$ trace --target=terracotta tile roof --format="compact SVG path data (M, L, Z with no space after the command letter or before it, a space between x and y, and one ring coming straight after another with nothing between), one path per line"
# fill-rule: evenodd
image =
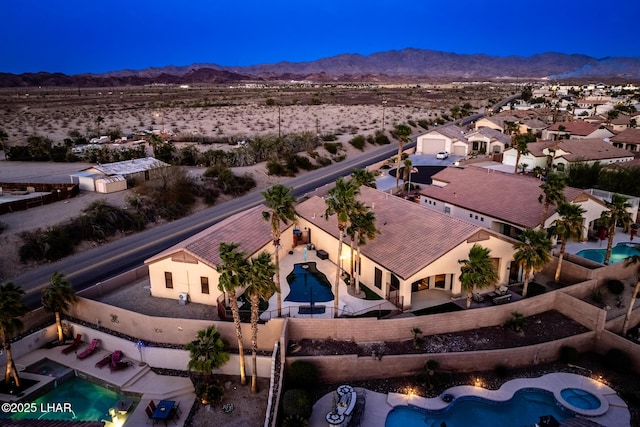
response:
M633 143L640 144L640 128L629 128L610 138L610 141L614 142L627 143Z
M470 237L479 232L488 232L501 238L507 238L454 217L436 212L412 202L366 187L362 187L359 199L374 211L376 218L376 226L381 233L361 248L363 254L404 279L408 278L433 262ZM297 206L299 215L338 239L338 228L335 214L324 219L326 205L323 198L313 197Z
M263 204L250 209L232 216L224 220L156 255L146 260L146 264L153 262L179 252L183 251L196 257L204 263L214 268L221 262L219 255L219 243L238 243L240 250L246 252L250 257L272 240L270 224L262 218L262 212L268 209Z
M490 139L491 141L496 140L506 144L511 144L511 137L495 129L486 127L481 127L477 130L471 132L466 135L468 139L475 136L481 135L486 137Z
M548 127L548 124L540 119L535 118L533 119L522 120L522 124L533 130L539 130L544 129Z
M633 154L627 150L615 147L611 144L601 139L595 138L590 138L586 139L566 139L555 141L541 141L533 143L529 143L527 147L531 155L535 157L545 157L543 150L546 148L551 148L560 149L568 153L561 156L557 154L556 158L565 158L568 162L589 161L633 157Z
M489 117L486 117L486 119L502 128L506 127L505 126L505 121L516 123L518 123L520 119L512 114L510 114L514 112L510 111L508 115L500 115L500 114Z
M573 135L586 136L597 130L599 127L593 124L582 121L572 121L570 122L558 122L550 126L547 130L550 131L557 131L569 133ZM564 127L564 131L560 131L560 126Z
M454 140L460 140L466 142L467 140L465 134L465 130L455 125L448 125L450 126L445 126L441 128L436 131L434 131L450 138Z
M431 185L421 190L420 194L433 199L461 207L465 209L490 216L521 227L536 227L540 225L543 206L537 199L543 193L540 187L541 181L533 177L513 174L472 166L462 168L448 167L434 175L433 179L449 183L443 187ZM588 194L579 189L567 187L564 192L567 199L571 201L583 195ZM556 211L552 205L549 210L549 217Z

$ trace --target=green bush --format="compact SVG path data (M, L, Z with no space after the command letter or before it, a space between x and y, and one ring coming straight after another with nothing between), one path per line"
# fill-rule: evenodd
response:
M618 372L623 373L629 372L631 365L631 359L629 355L624 351L620 349L616 348L611 348L607 353L605 357L605 364L608 368Z
M612 279L607 282L607 287L612 294L616 295L620 295L624 290L624 285L620 280Z
M196 391L196 395L201 402L208 404L215 404L219 403L223 400L225 392L224 386L222 385L220 381L216 379L212 379L210 382L204 383L199 385Z
M315 386L318 382L318 374L316 366L309 362L301 361L294 361L287 371L287 385L291 388L310 388Z
M331 154L336 155L338 152L339 145L338 143L326 142L324 144L324 148Z
M361 135L357 135L348 142L356 149L362 150L364 149L366 142L366 141L365 137Z
M323 166L321 167L327 166L332 164L332 160L326 157L322 156L318 156L315 161L319 164L317 165Z
M504 326L516 332L522 332L526 325L526 320L523 314L515 311L511 313L511 318L504 322Z
M579 358L579 353L577 349L571 346L562 346L560 349L560 354L559 356L561 361L565 363L576 363Z
M288 415L283 419L282 426L283 427L308 427L310 422L306 419L298 415Z
M287 176L289 172L285 166L278 160L271 160L267 162L267 170L269 175L282 176Z
M312 403L306 390L300 389L290 389L285 392L282 399L283 411L285 417L290 416L299 416L308 420L312 413Z

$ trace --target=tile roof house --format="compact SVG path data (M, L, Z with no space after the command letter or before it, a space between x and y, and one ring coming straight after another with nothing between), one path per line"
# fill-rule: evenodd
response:
M418 204L363 186L359 199L374 212L379 235L361 248L361 282L382 297L395 298L405 308L410 308L413 294L428 289L438 289L456 295L461 293L459 280L460 268L458 260L466 258L474 242L490 249L500 274L500 284L508 283L508 274L513 255L513 240L499 233L423 207ZM217 288L219 274L214 268L220 261L218 250L220 242L239 243L242 250L252 257L263 250L273 253L269 224L260 216L265 206L258 206L228 218L145 261L149 268L152 295L178 300L180 293L187 293L191 301L215 305L221 294ZM281 238L281 259L287 256L287 251L296 245L293 232L287 231L295 228L304 234L303 242L312 244L318 249L326 251L329 261L342 266L351 265L349 244L344 245L342 255L337 253L338 230L336 216L325 217L326 204L323 198L315 196L295 206L299 216L297 224L284 229Z
M511 137L495 129L486 127L482 127L477 130L471 132L466 135L469 142L469 152L465 153L466 156L472 151L478 153L502 153L511 143Z
M599 162L603 165L613 163L631 161L634 157L630 151L615 147L602 139L564 139L556 141L540 141L527 144L529 153L520 157L520 164L527 164L527 170L531 170L537 167L543 168L552 167L564 172L572 163L591 163ZM503 158L503 164L515 167L517 151L512 148L505 151Z
M542 140L575 139L598 138L602 139L610 137L614 135L614 133L603 127L580 120L579 121L561 122L555 123L542 131Z
M610 138L611 144L615 147L627 150L636 153L640 153L640 128L629 128Z
M517 175L479 167L469 166L464 168L448 167L432 176L433 184L420 190L420 203L427 207L487 228L499 233L514 237L523 229L539 227L542 223L543 205L538 201L543 192L540 187L542 183L539 179L525 175ZM572 203L581 205L586 211L584 215L585 223L584 238L588 236L588 231L606 208L600 200L582 190L566 186L564 191L565 197ZM558 217L555 207L551 206L544 221L544 228L549 227Z
M484 117L480 119L475 122L475 129L477 130L483 127L487 127L498 131L504 133L508 133L508 123L504 122L508 122L516 124L519 123L520 119L514 115L508 114L499 114L492 116L488 117Z
M428 132L417 137L416 154L435 154L441 151L446 151L454 155L466 155L468 141L465 135L465 130L455 125L445 126L433 131Z
M513 256L513 240L499 233L454 217L425 208L416 203L367 187L361 187L361 195L357 198L372 210L376 218L376 227L381 233L361 248L362 259L361 268L361 281L380 296L387 297L397 294L402 298L404 307L409 309L414 293L429 289L439 289L457 295L461 293L459 278L460 268L458 260L467 258L470 248L476 243L490 249L498 268L501 284L508 284L508 274ZM313 197L297 206L300 229L311 228L312 243L328 252L330 260L345 259L345 265L349 264L349 246L344 244L342 256L337 255L337 242L338 232L336 216L322 217L327 206L321 197Z
M218 289L218 273L215 266L220 264L219 247L222 242L239 244L239 250L247 253L249 257L256 255L264 250L274 253L270 224L262 218L262 212L266 210L265 205L260 205L227 218L197 234L159 253L144 262L148 265L152 296L179 300L181 294L187 294L190 301L206 304L215 305L221 293ZM293 233L285 233L284 225L281 239L280 256L284 256L293 243ZM286 229L292 228L291 223Z

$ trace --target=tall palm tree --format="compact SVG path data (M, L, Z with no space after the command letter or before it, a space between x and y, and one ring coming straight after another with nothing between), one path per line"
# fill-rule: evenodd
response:
M327 207L324 218L328 220L328 217L336 213L339 232L337 257L336 262L337 266L335 280L334 317L338 317L339 297L339 286L341 269L340 260L345 231L350 223L350 215L355 210L358 205L355 197L360 194L359 186L353 180L347 181L342 178L338 178L334 187L330 190L325 200Z
M523 291L522 296L526 297L531 276L538 271L551 260L551 253L552 243L547 237L544 231L528 228L518 236L518 241L513 246L516 251L514 254L514 260L524 269L523 286Z
M257 349L258 327L259 305L260 300L267 300L277 289L273 277L277 270L275 264L272 262L270 253L263 251L257 257L252 259L249 271L249 281L248 286L245 290L245 294L249 297L251 304L251 323L252 365L251 394L257 393Z
M461 265L461 273L459 277L462 290L467 292L467 309L470 307L473 295L476 289L481 289L493 285L498 282L499 276L492 262L490 255L490 250L475 243L470 250L468 259L458 261Z
M555 282L559 282L564 254L568 240L572 238L582 236L584 219L582 215L586 212L581 206L565 202L561 202L557 210L560 218L555 220L550 229L551 234L558 237L561 241L561 245L558 262L554 278Z
M96 121L97 129L97 136L100 137L101 131L100 132L101 124L106 120L101 116L97 116L95 120Z
M297 222L297 214L295 210L295 199L291 191L291 189L281 184L277 184L269 189L261 193L265 200L265 205L270 210L262 212L263 219L270 222L275 253L275 261L276 269L275 282L277 289L277 313L278 317L282 317L282 303L280 283L279 260L279 249L281 232L280 223L287 225L291 222Z
M214 325L199 331L198 330L196 340L192 341L185 346L185 349L189 351L189 361L187 366L190 371L196 371L201 373L210 378L213 369L219 368L229 361L228 344L224 341Z
M403 144L407 142L411 133L411 129L408 125L404 124L397 124L393 132L393 133L398 143L398 151L396 163L396 192L400 191L399 190L400 168L402 160Z
M6 358L6 368L4 380L8 387L12 376L16 387L20 387L20 379L12 357L11 340L18 332L22 330L23 325L19 318L29 311L23 301L23 297L25 293L21 288L10 282L0 286L0 339Z
M636 301L637 296L640 290L640 276L639 276L635 287L624 319L622 330L622 337L626 336L628 330L630 318ZM640 255L633 255L625 258L625 266L627 267L633 265L640 265ZM635 248L636 250L640 251L640 245L636 245Z
M351 179L355 181L359 186L364 186L372 188L377 188L374 173L365 169L354 169L351 175Z
M601 225L607 228L608 236L607 247L604 260L604 264L608 264L610 259L614 238L616 226L619 225L626 229L633 221L631 215L627 209L632 206L628 202L628 197L618 194L613 194L611 201L605 201L605 204L608 210L602 212L599 221Z
M375 226L375 213L367 207L363 205L350 214L350 225L347 229L347 233L351 236L353 236L351 241L355 243L355 247L352 247L351 264L352 268L356 265L352 275L354 279L354 287L356 295L360 293L359 270L360 272L360 247L366 244L368 240L373 240L380 232ZM354 260L353 256L354 252L356 255Z
M539 196L538 201L543 204L543 208L540 229L544 230L544 224L548 216L549 208L552 204L557 205L567 201L564 194L564 189L566 185L564 177L553 173L547 173L546 180L540 187L544 193Z
M45 311L55 314L55 318L58 332L58 341L62 343L64 339L61 319L61 315L67 312L72 304L77 303L77 297L74 290L66 280L63 273L58 272L54 272L50 280L50 285L42 290L41 302Z
M516 151L516 161L515 165L514 174L517 174L520 163L521 156L529 154L528 145L528 141L525 135L521 135L517 131L512 137L512 146Z
M242 287L248 275L248 265L246 252L238 251L239 244L233 243L230 244L222 242L219 247L219 253L222 263L216 266L219 276L219 282L218 286L219 290L227 294L231 308L237 339L240 363L240 378L242 386L246 384L246 375L244 353L244 347L242 339L242 331L237 298L236 293L236 289Z

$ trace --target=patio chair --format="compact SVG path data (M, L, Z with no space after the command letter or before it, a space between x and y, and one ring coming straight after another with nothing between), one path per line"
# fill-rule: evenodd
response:
M152 400L151 400L148 406L152 411L155 411L156 410L156 406L154 401Z
M506 295L508 292L508 287L502 285L495 291L497 295Z
M147 422L147 424L150 419L152 421L152 425L154 425L156 421L153 417L153 411L148 405L145 409L145 412L148 418Z
M83 359L88 357L94 353L97 349L99 341L98 339L93 339L88 347L82 352L77 354L77 358L79 359Z
M75 340L68 346L62 349L62 354L67 354L73 351L77 350L77 349L80 345L82 342L82 334L77 334Z
M100 368L102 368L107 365L111 363L113 353L110 353L106 355L101 359L97 362L96 361L95 367Z

